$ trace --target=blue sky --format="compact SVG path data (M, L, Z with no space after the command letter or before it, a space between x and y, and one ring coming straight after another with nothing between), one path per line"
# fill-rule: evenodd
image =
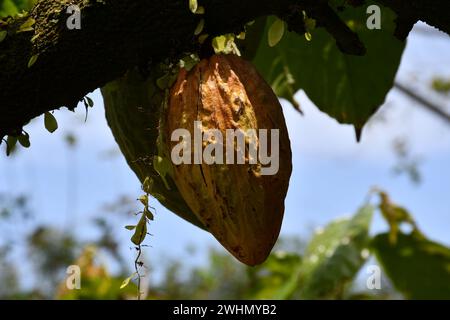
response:
M306 116L301 116L284 101L283 105L293 150L293 173L287 198L282 235L307 235L316 227L323 225L336 218L354 213L364 200L370 188L375 185L389 192L394 201L407 207L417 220L422 230L433 239L450 245L450 126L398 92L391 91L385 104L372 123L364 130L362 143L356 144L352 127L339 124L312 105L302 91L297 94ZM26 129L30 133L32 146L10 158L0 154L0 194L7 191L11 194L25 193L31 196L31 206L35 213L34 223L50 224L72 231L88 240L94 233L90 218L111 213L102 212L102 206L122 195L138 196L140 192L139 182L120 154L113 157L106 156L117 148L105 120L101 96L97 90L90 95L96 104L90 111L88 121L84 124L84 108L80 106L75 114L63 110L54 112L60 127L53 135L45 131L42 117L35 120ZM397 78L442 105L450 112L450 100L429 91L430 81L435 76L450 77L450 42L449 37L420 25L410 37ZM185 222L159 205L155 205L157 213L155 222L151 226L150 232L154 235L149 242L152 247L146 250L147 260L161 261L169 257L184 258L186 262L195 264L204 262L208 246L219 246L210 235ZM405 176L395 176L391 171L396 162L391 142L398 137L407 137L413 154L419 155L422 160L420 168L424 180L416 186ZM122 224L115 226L117 238L122 239L123 251L131 257L128 241L130 234ZM76 150L70 150L65 146L64 135L70 131L78 138ZM385 230L386 226L380 217L376 217L372 232ZM188 244L196 245L198 251L193 257L184 250ZM137 219L130 215L129 223Z

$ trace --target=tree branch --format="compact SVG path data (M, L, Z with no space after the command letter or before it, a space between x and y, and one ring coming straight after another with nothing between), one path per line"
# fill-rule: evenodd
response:
M410 98L414 100L420 104L420 105L426 109L439 117L443 120L450 124L450 114L447 113L441 108L435 104L421 96L409 88L398 82L395 82L394 87Z
M7 37L0 44L0 138L8 134L16 135L29 120L46 112L64 106L73 109L86 94L121 76L129 69L135 66L147 67L149 63L157 63L167 58L175 58L186 52L197 52L199 48L193 34L200 19L205 18L205 31L212 36L242 30L244 24L261 16L274 15L284 18L295 8L303 8L335 37L341 49L356 53L356 49L362 50L358 37L337 21L326 0L210 0L198 1L207 8L204 16L191 14L187 0L160 0L156 1L142 0L71 0L70 3L81 7L82 30L70 30L66 27L68 0L40 0L30 14L35 21L34 30L17 33L20 26L26 21L27 17L17 19L6 26L0 23L0 30L8 32ZM437 26L448 33L450 26L448 19L448 0L378 0L396 10L404 10L406 18L421 19ZM32 56L37 56L37 60L31 67L27 66ZM328 21L324 15L333 17L333 21ZM424 12L414 11L420 9L428 9Z

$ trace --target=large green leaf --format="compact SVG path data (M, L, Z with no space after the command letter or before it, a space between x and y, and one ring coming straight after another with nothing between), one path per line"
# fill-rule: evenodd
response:
M3 0L0 4L0 18L3 17L12 16L16 15L19 11L19 10L15 4L12 0Z
M414 234L407 235L402 233L397 234L397 241L394 246L389 240L389 233L377 235L373 241L373 245L374 251L378 260L382 265L386 273L396 288L408 299L450 299L450 249L438 243L429 240L420 235Z
M303 36L290 31L274 48L270 48L267 42L267 36L261 41L256 56L253 61L258 69L280 97L288 98L293 103L293 95L300 89L304 89L308 96L317 106L321 110L342 123L350 123L360 130L369 118L384 101L388 92L392 87L404 48L404 43L393 37L395 14L387 8L382 7L382 21L381 30L369 30L366 26L367 15L365 11L367 6L356 8L348 8L340 15L359 36L366 47L367 51L366 56L353 56L342 53L338 48L333 38L321 27L312 32L312 41L308 42ZM268 20L265 33L271 24L273 19ZM368 0L367 5L373 2Z
M369 241L369 237L368 233L374 210L371 205L362 207L352 219L343 219L332 222L321 232L317 233L310 242L306 250L301 273L302 281L302 286L300 296L303 298L317 298L338 297L343 291L345 285L349 283L363 265L367 257L364 252L368 245Z
M37 1L35 0L1 0L0 3L0 17L14 16L23 10L27 11L31 9L35 3Z
M290 298L314 299L321 298L337 298L341 297L347 284L351 281L367 259L367 255L364 253L368 246L369 242L369 238L368 233L374 210L372 206L368 205L363 207L356 213L354 217L347 219L340 219L332 222L323 229L316 233L308 245L301 263L293 270L291 278L277 291L273 298L285 299Z

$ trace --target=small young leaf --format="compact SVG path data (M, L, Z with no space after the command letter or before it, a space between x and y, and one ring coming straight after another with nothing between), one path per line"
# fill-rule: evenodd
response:
M212 41L212 44L213 48L216 53L219 53L224 51L226 46L227 40L226 36L222 35L223 36L219 36L215 37Z
M194 32L194 36L195 34L196 36L200 34L203 30L205 21L204 19L201 19L198 24Z
M146 177L142 185L142 190L148 194L151 194L153 186L153 181L150 177Z
M85 98L88 106L92 108L94 106L94 102L93 101L90 97L86 96Z
M28 133L24 133L17 138L20 144L25 148L29 148L31 144L30 143L29 137Z
M312 40L312 36L310 32L305 32L305 34L304 34L307 41L311 41Z
M0 43L5 39L7 35L7 31L0 31Z
M128 225L124 227L128 230L133 230L137 227L134 225Z
M132 237L131 240L135 245L139 246L144 240L146 236L147 232L147 219L145 215L143 214L140 219L135 229L135 232Z
M205 8L202 6L198 6L198 8L195 13L196 14L200 14L198 15L205 14Z
M236 36L237 38L237 39L241 40L245 40L246 36L246 32L242 32L240 33Z
M275 45L279 43L283 36L284 35L285 27L284 21L281 20L277 18L273 23L270 28L268 34L268 43L270 47L274 47Z
M32 31L34 30L33 26L35 23L36 22L34 18L30 17L20 26L18 31L16 32L18 33L23 32Z
M34 55L29 59L28 64L28 68L30 68L34 65L37 60L39 55L37 54L35 55Z
M306 17L304 20L305 29L309 32L313 31L316 27L316 20L311 18Z
M152 221L154 220L154 216L152 212L147 208L145 208L144 211L144 215L145 215L147 219Z
M198 4L197 0L189 0L189 8L192 13L196 13L198 8Z
M57 130L58 126L57 122L55 118L50 112L46 112L44 117L44 121L45 127L50 133L52 133Z
M124 280L121 285L120 288L121 289L125 288L129 284L131 280L136 274L137 273L133 273L133 274Z
M193 54L192 54L190 55L185 57L179 61L179 67L182 68L187 69L185 70L190 71L199 61L199 57Z
M203 44L209 36L208 34L202 34L204 35L200 35L198 38L198 42L201 44Z
M143 205L147 207L148 206L148 202L149 200L147 195L142 195L139 199L139 200Z
M7 144L6 153L8 157L14 150L17 143L17 137L9 136L8 136L6 144Z

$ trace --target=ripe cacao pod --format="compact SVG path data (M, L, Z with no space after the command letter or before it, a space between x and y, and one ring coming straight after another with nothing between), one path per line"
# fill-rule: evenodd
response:
M194 121L201 121L201 133L214 129L219 130L224 138L227 134L226 129L238 130L258 129L279 129L279 171L273 175L262 175L260 158L256 164L249 164L249 154L246 149L245 164L183 164L173 165L173 178L178 189L186 203L201 222L231 254L246 265L256 265L262 263L268 256L278 237L284 212L284 200L287 192L292 169L290 143L280 103L270 87L250 63L235 55L215 55L201 61L190 71L181 69L176 82L171 89L164 123L165 143L169 155L180 142L170 140L175 129L186 129L193 138L195 129ZM192 155L195 151L193 142L189 147ZM257 139L258 148L261 148L261 139ZM269 141L269 154L271 145Z
M131 69L122 77L105 85L101 90L104 101L106 119L116 141L128 164L142 183L149 176L153 182L152 190L164 198L158 197L161 204L184 219L203 229L202 224L192 212L178 191L170 176L165 177L170 189L166 187L161 177L153 168L152 159L157 153L157 138L159 133L160 107L164 100L164 91L157 87L156 80L160 75L156 71L145 79L137 70Z

